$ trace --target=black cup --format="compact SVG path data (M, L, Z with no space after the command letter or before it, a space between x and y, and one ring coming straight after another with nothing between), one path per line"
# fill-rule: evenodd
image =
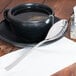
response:
M40 4L36 3L28 3L26 4L22 4L7 10L5 10L4 15L5 19L9 22L9 26L14 33L16 35L17 35L18 38L23 41L27 43L36 43L41 41L44 40L44 39L46 36L53 23L52 20L53 22L54 13L52 9L45 5ZM40 20L38 16L38 20L35 20L35 17L34 20L29 19L25 20L23 20L19 18L15 17L18 15L24 13L28 12L26 13L31 12L35 12L42 13L47 15L45 18L41 19Z

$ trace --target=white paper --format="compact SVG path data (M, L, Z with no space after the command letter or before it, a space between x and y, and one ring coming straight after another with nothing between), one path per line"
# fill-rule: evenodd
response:
M24 49L19 50L15 52L13 52L4 56L3 55L0 59L0 76L49 76L54 73L66 67L67 66L68 66L76 62L76 43L64 37L63 38L59 40L54 43L44 46L41 47L36 50L34 50L27 55L19 64L12 69L8 71L7 71L3 68L7 66L15 60L15 59L21 55L23 54L21 53L25 53Z

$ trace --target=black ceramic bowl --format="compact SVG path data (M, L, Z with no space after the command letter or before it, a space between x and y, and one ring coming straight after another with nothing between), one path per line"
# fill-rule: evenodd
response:
M23 41L27 43L36 43L42 41L46 36L48 32L52 25L53 16L54 14L52 9L45 5L40 4L36 3L29 3L25 4L22 4L12 8L4 12L4 16L7 21L8 21L10 25L9 26L14 33L15 34Z

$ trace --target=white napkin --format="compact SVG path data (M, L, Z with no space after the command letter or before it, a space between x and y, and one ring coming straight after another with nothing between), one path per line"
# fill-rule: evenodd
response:
M3 68L7 66L11 63L23 53L28 52L23 50L25 49L22 49L8 54L4 56L0 57L0 76L49 76L54 73L66 67L67 66L68 66L76 62L76 43L64 37L63 38L59 40L54 43L44 46L40 47L36 50L34 50L29 54L16 66L12 69L8 71L7 71Z

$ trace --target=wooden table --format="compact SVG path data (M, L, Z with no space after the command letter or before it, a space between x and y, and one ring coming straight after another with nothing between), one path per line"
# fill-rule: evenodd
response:
M76 0L46 0L44 4L48 5L48 6L53 8L55 12L55 16L56 16L62 19L65 18L65 19L69 19L72 14L73 10L73 6L75 6L76 4ZM5 8L10 8L14 6L22 3L31 2L41 3L44 1L42 0L1 0L0 3L0 20L1 22L4 18L3 17L3 12ZM76 64L75 64L71 65L71 66L64 69L58 72L57 73L52 75L53 76L76 76L76 71L75 73L76 68ZM1 56L10 52L14 50L18 49L20 48L15 47L15 46L1 40L0 41L0 56ZM68 25L68 30L65 36L69 38L70 38L69 32L70 30L69 31L69 27Z
M76 63L73 64L59 71L52 75L50 76L76 76Z

